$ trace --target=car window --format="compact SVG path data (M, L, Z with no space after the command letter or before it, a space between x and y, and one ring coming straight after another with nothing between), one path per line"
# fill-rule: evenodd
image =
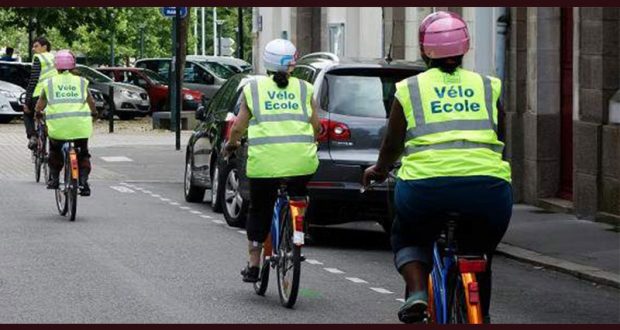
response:
M190 83L205 84L213 84L213 77L209 73L199 66L193 63L187 62L185 63L184 78L184 82Z
M136 63L136 67L148 69L158 74L164 78L166 82L169 80L170 60L147 60Z
M133 71L124 71L125 75L125 80L124 82L128 83L145 88L147 88L148 84L146 80L138 73Z
M235 72L223 65L217 62L201 61L199 63L206 67L212 72L219 77L226 80L233 76Z
M113 82L113 80L109 77L91 68L83 66L79 66L76 68L80 76L84 77L85 78L90 81L92 81L98 83L104 83Z
M353 116L383 118L387 118L394 98L395 88L396 83L418 73L413 70L377 69L348 69L342 70L331 71L325 75L326 84L322 87L326 89L327 99L320 102L329 112Z
M308 67L302 66L297 66L291 73L292 76L306 81L312 83L313 83L314 69Z
M153 84L158 85L164 85L168 84L167 79L166 77L162 76L162 75L148 69L146 69L141 72L150 79Z

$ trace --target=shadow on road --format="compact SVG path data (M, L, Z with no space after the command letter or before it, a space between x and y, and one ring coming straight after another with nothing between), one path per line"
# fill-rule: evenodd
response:
M310 240L307 245L314 247L326 247L344 249L375 250L391 250L389 236L381 230L369 230L354 228L342 228L326 226L314 226L310 228Z

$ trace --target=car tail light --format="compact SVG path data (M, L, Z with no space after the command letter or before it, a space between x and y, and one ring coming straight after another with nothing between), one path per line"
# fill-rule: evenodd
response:
M460 273L480 273L486 271L487 263L486 259L474 259L458 258L458 265Z
M349 141L351 137L351 132L347 125L339 122L326 119L320 119L320 132L318 138L318 142L328 142L329 140L340 141Z

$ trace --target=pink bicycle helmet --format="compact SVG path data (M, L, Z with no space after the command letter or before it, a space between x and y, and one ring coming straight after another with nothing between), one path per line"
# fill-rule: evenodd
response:
M76 63L75 58L71 51L67 50L61 50L56 53L55 58L55 66L57 70L71 70L75 68L76 67Z
M469 50L469 41L470 39L467 25L463 19L457 14L451 12L439 11L427 16L420 25L419 30L419 42L421 52L429 58L434 59L444 58L463 55Z

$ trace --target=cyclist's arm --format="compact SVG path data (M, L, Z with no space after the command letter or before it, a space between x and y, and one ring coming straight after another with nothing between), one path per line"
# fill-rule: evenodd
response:
M320 123L317 110L319 109L318 105L315 99L313 99L312 102L312 114L310 118L310 122L313 128L314 134L315 139L317 139L319 135L320 131Z
M245 95L241 94L240 110L238 114L232 127L230 136L229 143L233 145L237 143L241 138L246 131L249 125L249 122L251 118L251 114L247 106Z
M406 129L406 119L401 105L397 99L395 99L392 105L386 133L384 137L376 167L386 172L388 171L390 166L396 162L402 153L404 148Z
M43 112L47 104L47 102L46 95L44 90L43 89L36 104L35 109L36 112Z
M92 116L98 116L98 113L96 107L95 101L90 92L89 90L87 93L87 103L90 110Z
M41 66L38 57L34 57L33 62L31 69L30 76L26 90L26 103L29 107L33 105L31 104L34 91L37 84L40 76Z

